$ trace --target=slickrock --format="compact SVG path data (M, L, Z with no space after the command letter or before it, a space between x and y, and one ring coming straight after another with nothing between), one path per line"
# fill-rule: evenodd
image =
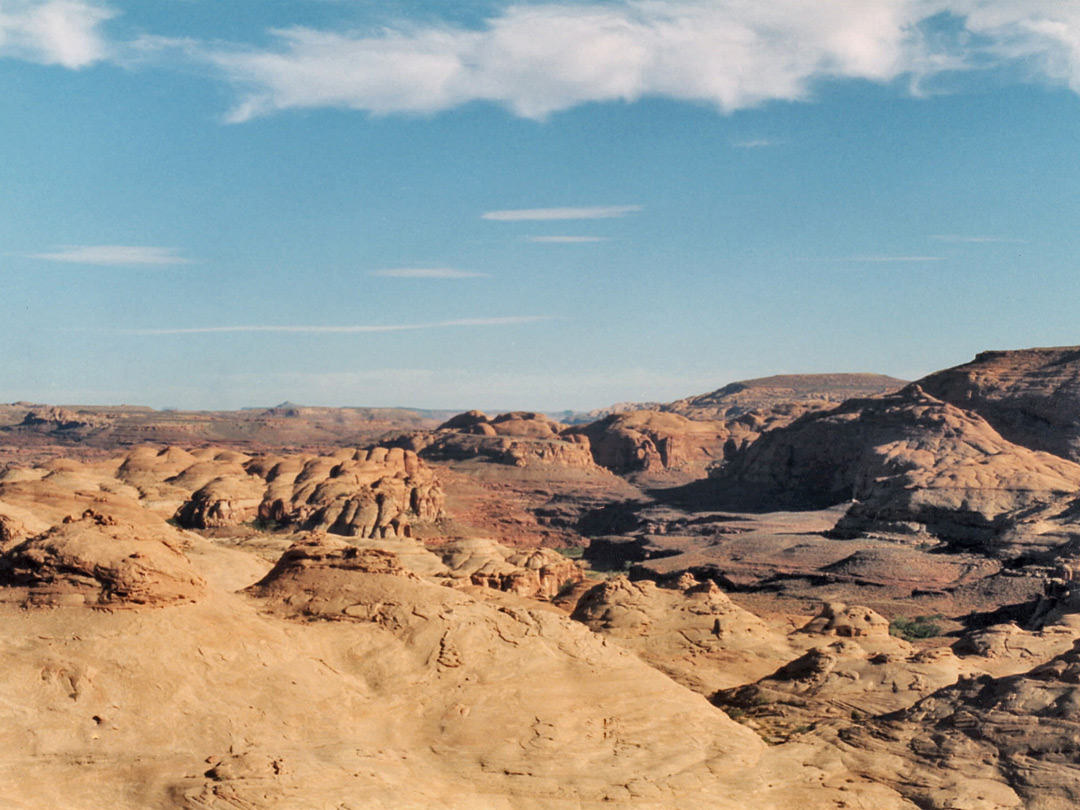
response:
M851 606L841 603L825 603L817 616L801 629L800 632L818 635L830 635L846 638L884 638L889 636L889 621L882 616L869 608L858 606Z
M295 476L278 466L273 468L276 473L258 510L259 519L293 525L299 528L355 537L390 537L411 535L412 521L433 522L441 516L444 502L443 490L433 472L411 451L395 448L376 447L369 450L344 451L335 459L317 458L307 461Z
M806 731L819 722L864 717L905 708L935 690L955 682L965 667L947 646L920 650L889 633L889 622L870 608L833 603L824 605L820 613L796 633L809 639L837 639L815 646L754 683L718 691L711 698L712 702L753 725L771 738L785 739Z
M749 612L739 607L711 581L699 582L686 573L674 588L663 588L649 580L633 581L624 576L617 576L593 587L579 599L572 617L596 632L613 639L677 681L703 694L759 677L793 654L783 635Z
M621 474L643 471L670 470L693 470L703 475L708 464L723 457L723 446L732 433L722 423L711 421L693 421L678 414L639 410L610 416L591 424L568 429L563 435L586 437L596 464Z
M470 411L451 418L434 431L409 433L388 441L386 445L405 448L415 452L422 458L434 461L457 461L480 460L517 467L528 467L536 465L557 465L570 468L591 469L595 467L586 437L571 433L563 435L567 427L542 414L530 412L512 412L490 417L480 411Z
M238 476L214 478L192 494L191 498L183 504L176 514L177 521L184 527L202 529L235 526L254 519L264 498L267 483L256 476L248 476L242 469Z
M272 572L249 591L277 615L353 622L358 630L340 630L365 648L382 650L378 656L355 654L348 667L368 683L372 698L409 709L395 718L395 736L422 734L427 743L412 749L427 775L415 785L399 789L397 806L411 806L418 790L443 791L448 774L455 774L457 798L442 800L447 807L488 806L556 807L568 803L587 808L614 800L631 807L739 807L747 768L765 754L757 736L711 713L702 698L682 689L632 656L606 645L582 627L550 612L491 607L459 591L430 585L404 571L390 555L354 550L342 543L316 541L289 550ZM359 723L351 733L374 730L368 719Z
M932 374L919 381L923 389L935 397L979 414L1009 441L1034 449L1046 451L1074 461L1080 461L1080 346L1009 351L991 351L979 353L971 362Z
M48 407L29 411L25 416L19 427L32 429L45 432L57 431L68 432L83 432L108 425L110 420L106 417L100 415L77 413L69 409L58 407Z
M255 519L303 529L320 530L346 536L367 537L402 536L410 534L413 522L433 522L441 516L445 496L434 473L410 451L378 447L366 450L341 450L333 456L252 457L212 448L175 459L170 465L155 463L161 456L149 457L146 451L138 451L122 463L119 474L126 480L136 479L147 498L161 498L165 487L184 496L174 513L178 522L186 528L213 528L235 526ZM190 463L166 477L162 475L186 461Z
M834 410L807 415L787 427L768 432L733 458L716 475L716 481L766 502L818 508L855 500L835 531L849 536L866 532L927 534L990 553L1013 554L1028 537L1011 537L1009 548L993 548L991 541L1005 530L1008 515L1059 500L1080 488L1080 465L1007 442L982 418L931 397L914 384L897 393L878 398L849 400Z
M550 549L512 549L483 538L454 539L431 549L441 557L448 569L448 576L480 586L527 596L550 598L558 594L563 587L580 581L585 577L581 564Z
M145 527L122 523L109 516L87 511L81 518L68 520L40 535L12 547L0 557L0 585L25 591L26 601L37 604L85 604L95 606L143 606L156 607L198 600L203 592L205 583L192 567L179 544L179 539L164 525L155 532Z
M1073 648L1024 673L997 678L985 676L964 679L929 696L908 709L847 730L840 738L851 747L849 757L881 781L893 784L922 808L978 807L993 810L1022 807L1043 810L1068 810L1080 802L1080 772L1077 768L1077 741L1080 735L1080 640Z

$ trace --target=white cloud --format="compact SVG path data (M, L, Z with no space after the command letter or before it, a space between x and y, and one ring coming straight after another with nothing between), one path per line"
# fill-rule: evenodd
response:
M223 333L283 333L306 334L354 334L411 331L463 327L484 327L520 325L552 320L555 316L497 316L491 317L446 320L436 322L409 324L368 325L226 325L195 327L132 329L115 330L124 334L152 336L159 335L216 334Z
M489 274L473 271L467 271L443 267L445 268L397 268L372 271L369 275L375 276L397 278L432 279L457 279L485 277Z
M229 120L241 121L278 110L332 106L380 112L430 113L478 100L501 104L520 116L537 119L586 102L631 101L653 95L712 104L727 112L772 99L806 99L818 79L851 78L885 81L926 68L917 22L943 5L929 0L775 0L626 0L608 3L510 5L488 20L482 29L402 26L377 31L344 33L298 28L275 31L277 46L266 50L216 48L207 56L243 94Z
M85 67L106 58L109 53L109 48L100 30L101 24L114 16L113 12L99 4L82 0L48 0L44 2L29 0L0 0L0 55L75 69Z
M526 241L537 243L572 244L593 243L609 241L609 237L585 236L573 236L549 235L547 236L530 236L526 237Z
M62 246L54 252L30 254L31 258L70 263L110 266L153 266L187 264L192 261L180 256L176 248L144 246L101 245L103 246Z
M433 113L476 101L500 104L520 116L536 119L586 103L661 97L708 104L728 113L773 100L806 100L821 81L858 79L882 83L904 78L913 94L920 94L930 78L949 72L1020 65L1026 78L1064 83L1080 94L1080 4L1072 0L651 0L596 0L580 2L517 2L494 11L479 27L403 21L379 28L322 30L300 27L273 30L271 46L244 45L220 40L172 39L147 33L126 42L107 42L101 25L115 13L99 0L0 0L0 55L78 68L106 59L130 66L181 59L211 66L239 95L228 119L237 122L283 110L329 107L358 109L376 113Z
M1021 64L1030 74L1065 83L1075 92L1080 93L1080 5L1072 0L955 0L950 4L958 14L964 14L966 29L982 38L987 52L1001 62Z
M573 207L526 209L496 210L483 213L481 218L486 220L499 221L547 221L616 218L642 210L641 205L619 205L615 206Z
M782 141L767 139L750 139L752 140L736 141L731 143L734 148L750 149L765 148L780 145Z

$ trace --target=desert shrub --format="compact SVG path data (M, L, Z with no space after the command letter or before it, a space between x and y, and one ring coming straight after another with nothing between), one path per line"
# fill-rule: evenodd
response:
M890 624L889 631L891 635L910 641L935 637L941 634L941 627L937 620L943 618L938 614L912 617L897 617Z

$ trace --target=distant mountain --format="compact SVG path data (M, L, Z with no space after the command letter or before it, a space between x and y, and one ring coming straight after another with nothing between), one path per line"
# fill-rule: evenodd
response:
M683 399L661 406L660 410L679 414L694 419L732 419L754 410L766 409L789 403L820 403L824 405L834 405L851 398L860 398L897 391L908 382L884 375L864 373L778 375L735 382L709 393Z
M779 405L812 403L819 406L838 404L846 399L888 393L903 388L909 381L883 375L866 373L834 373L830 374L803 374L781 375L737 381L711 392L666 403L648 402L624 402L584 412L567 411L549 414L566 424L587 424L615 414L647 410L679 414L693 420L730 420L754 410L769 409Z

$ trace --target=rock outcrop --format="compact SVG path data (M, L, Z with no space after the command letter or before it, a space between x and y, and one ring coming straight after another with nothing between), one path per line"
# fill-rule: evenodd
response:
M1080 798L1080 774L1076 768L1080 728L1080 640L1072 649L1026 672L996 679L987 675L963 679L923 699L910 708L848 731L841 738L852 747L852 759L869 752L882 780L892 782L921 807L936 808L970 806L996 810L1021 807L1055 810L1075 807ZM968 805L958 804L958 797L966 797Z
M87 511L81 518L68 520L44 533L12 547L0 557L0 585L25 592L25 601L35 604L80 604L114 607L140 606L155 607L195 601L202 595L205 585L166 526L157 532L123 523L109 516Z
M723 457L723 446L732 433L723 423L712 421L694 421L677 414L643 410L612 415L588 425L571 428L562 435L586 437L595 463L619 474L673 470L695 471L703 475L709 464Z
M583 435L565 431L567 427L542 414L530 412L512 412L490 417L480 411L473 410L453 417L434 431L404 434L383 444L403 448L417 453L421 458L434 461L461 461L478 460L518 467L552 464L570 468L593 469L594 465L588 442Z
M617 576L593 587L579 599L571 617L596 632L613 639L689 688L707 694L753 672L765 673L792 654L783 636L751 613L739 607L712 581L699 582L687 573L674 587L664 588L649 580L633 581L624 576Z
M801 632L819 635L830 635L846 638L884 638L889 636L889 621L872 609L861 606L851 606L841 603L825 603L818 615L802 628Z
M433 548L447 567L449 576L479 586L529 597L551 598L555 596L567 585L571 585L585 579L582 564L550 549L511 549L484 538L467 538L454 540Z
M1080 346L982 352L969 363L934 373L919 381L920 386L932 396L983 416L1005 439L1029 448L1046 451L1074 461L1080 461Z
M413 521L432 522L441 517L444 501L443 491L433 472L411 451L395 448L376 447L368 450L342 451L334 457L310 457L301 465L287 461L280 462L267 472L268 486L257 512L260 520L351 537L394 537L411 535Z
M1006 441L981 417L940 401L913 384L898 393L871 399L854 399L833 410L807 415L787 427L771 431L729 460L716 474L717 483L741 490L749 498L777 506L822 508L851 500L855 502L835 529L848 536L869 531L908 534L926 533L958 544L982 547L1004 531L1008 515L1069 497L1080 485L1080 466L1046 453L1033 451ZM1010 554L1024 538L1011 538L1012 547L1001 552Z
M266 482L260 478L248 475L241 470L241 475L216 477L195 491L177 512L176 519L180 525L191 528L205 529L235 526L255 519L264 497Z

